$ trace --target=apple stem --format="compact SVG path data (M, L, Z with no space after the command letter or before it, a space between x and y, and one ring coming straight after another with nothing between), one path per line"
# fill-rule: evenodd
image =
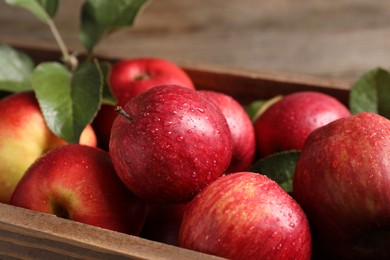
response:
M73 71L78 65L78 61L76 57L72 54L70 54L67 48L65 43L62 38L53 20L49 18L48 25L61 51L62 55L62 59L67 66Z
M121 106L116 106L115 108L115 112L116 112L127 119L127 120L132 121L132 117L127 113L124 110Z

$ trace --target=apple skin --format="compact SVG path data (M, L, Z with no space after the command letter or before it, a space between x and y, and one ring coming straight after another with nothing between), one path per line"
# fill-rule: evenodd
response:
M278 152L286 150L302 149L304 143L308 135L315 129L337 119L352 115L345 105L333 97L324 93L309 91L303 91L286 95L280 100L272 105L259 116L255 123L255 130L258 154L260 158Z
M116 174L108 153L98 148L75 144L70 144L53 149L35 161L20 181L16 188L10 201L11 205L56 215L63 218L120 232L136 235L140 233L146 214L146 204L129 191L123 184Z
M390 221L390 120L373 113L363 112L350 117L337 120L314 131L308 138L297 164L293 182L293 196L300 203L307 214L316 235L314 240L317 248L322 248L322 254L331 252L330 257L334 259L390 259L390 249L389 245L390 233L389 229Z
M99 111L98 112L92 123L92 126L96 134L97 139L98 147L104 150L108 151L109 147L109 143L111 132L112 125L115 119L118 114L114 111L116 106L108 104L102 104Z
M128 100L153 87L161 85L178 85L192 89L196 89L193 83L185 71L175 64L168 60L160 58L141 57L132 59L123 60L113 64L109 77L109 83L111 91L117 100L119 105L124 106Z
M212 101L220 108L226 119L232 135L233 147L232 161L227 171L229 173L244 171L248 170L253 162L256 151L256 144L254 127L248 115L240 103L230 96L226 94L214 91L206 90L199 90L197 91L203 94Z
M248 172L241 172L223 176L202 190L190 203L184 214L179 236L179 246L198 251L230 259L310 259L312 249L310 228L305 214L297 202L276 183L264 175Z
M183 203L190 200L204 187L225 173L230 163L232 154L232 140L229 127L220 109L201 94L193 90L179 86L167 85L152 88L133 99L129 101L123 109L130 117L118 116L112 126L109 150L117 173L128 188L141 198L151 203Z
M0 112L2 115L0 121L0 202L4 203L8 203L14 189L26 170L36 159L47 151L55 147L66 144L66 141L54 135L47 126L37 101L32 91L26 91L12 94L0 100ZM80 143L95 147L97 143L96 135L92 127L89 124L83 131L80 137Z
M183 215L189 203L182 203L180 204L158 204L148 205L148 213L145 222L141 237L151 240L171 245L178 246L178 241L179 233Z

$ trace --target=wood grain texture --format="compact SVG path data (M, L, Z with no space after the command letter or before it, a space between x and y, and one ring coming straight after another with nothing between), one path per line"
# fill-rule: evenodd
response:
M345 79L354 81L362 74L378 66L390 69L390 2L381 0L336 0L332 1L316 0L251 0L231 1L217 0L209 1L153 0L144 10L137 20L133 28L112 35L104 40L97 49L98 54L124 58L140 56L156 56L169 59L180 64L212 65L227 69L247 69L255 71L262 71L310 75L325 78ZM26 11L8 6L1 0L0 5L0 42L16 40L33 42L46 46L54 46L55 42L47 27L38 21ZM55 21L67 44L72 49L79 51L83 50L78 38L78 18L82 0L61 1L60 9Z
M144 239L83 224L72 221L59 218L55 216L15 207L0 203L0 259L157 259L191 259L195 260L206 259L221 259L216 257L184 249L163 244Z

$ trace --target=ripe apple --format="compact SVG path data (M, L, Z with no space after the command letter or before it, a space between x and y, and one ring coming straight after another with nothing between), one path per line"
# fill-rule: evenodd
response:
M96 134L97 139L98 147L104 150L108 151L109 147L109 139L110 141L111 130L113 122L118 114L115 111L115 107L114 105L106 104L102 104L99 111L98 112L92 123L92 126Z
M296 201L276 183L264 175L248 172L241 172L222 176L200 192L190 203L183 217L179 238L179 246L198 251L231 259L310 259L311 253L311 235L308 221L304 212Z
M141 198L151 203L182 203L191 199L204 187L219 177L224 174L231 161L232 149L232 139L228 124L220 109L201 94L192 89L171 85L166 85L152 88L129 101L122 110L122 115L116 118L112 127L109 150L117 173L128 188Z
M117 100L119 105L124 106L128 100L153 87L161 85L178 85L194 89L195 87L192 81L183 69L170 61L160 58L153 58L141 57L143 58L138 58L123 60L113 64L109 77L109 83L111 91Z
M180 204L154 204L148 206L148 213L145 222L141 237L151 240L177 246L178 242L179 232L184 212L187 207L188 203L182 203Z
M324 249L321 254L330 253L327 259L390 259L390 249L389 245L390 229L390 120L373 113L364 112L349 117L337 120L314 131L307 139L296 167L293 182L293 195L306 212L313 227L315 246Z
M349 116L350 112L345 105L331 96L323 93L311 91L303 91L287 95L264 111L257 119L255 123L255 129L258 154L261 158L274 153L285 150L302 149L304 143L308 135L315 129L337 119Z
M51 150L36 160L21 179L14 192L10 202L13 205L54 215L79 222L125 233L136 235L140 233L146 214L146 205L126 188L116 174L108 153L98 148L77 144L68 144Z
M1 112L0 122L0 202L4 203L8 203L14 189L20 179L28 167L40 156L47 151L55 147L65 144L65 140L61 139L53 134L47 126L37 101L32 91L28 91L12 94L0 100L0 114ZM92 128L89 124L82 133L80 139L80 143L85 145L96 146L97 144L96 136Z
M226 94L214 91L204 90L199 90L197 91L203 94L212 101L220 108L226 119L232 135L233 147L232 161L227 171L231 173L248 170L253 161L256 150L256 145L254 127L251 120L241 104L232 97Z

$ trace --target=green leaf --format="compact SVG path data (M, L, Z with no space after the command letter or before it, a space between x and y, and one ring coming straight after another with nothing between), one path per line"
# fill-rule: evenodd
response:
M268 108L273 104L281 99L282 98L281 94L267 100L256 100L252 102L248 105L244 107L246 112L253 123L254 123L261 114Z
M31 89L31 86L29 82L29 78L31 73L34 68L34 64L32 60L28 55L9 46L4 44L0 44L0 90L12 92L16 92Z
M32 13L40 20L45 23L48 23L51 19L56 13L58 6L58 0L6 0L7 4L27 9L28 10Z
M47 62L39 65L33 72L31 76L32 85L35 92L42 111L49 128L58 136L64 139L69 143L78 143L82 131L93 119L101 105L102 93L102 74L98 65L93 63L85 63L80 65L73 74L62 64L55 62Z
M266 100L256 100L252 102L251 103L244 107L246 112L247 113L249 117L252 121L253 122L255 121L256 115L261 108L266 102Z
M83 5L81 13L81 24L80 37L81 41L87 50L91 53L94 48L101 39L108 33L121 28L133 25L135 19L141 8L148 0L118 0L114 1L110 0L87 0Z
M103 96L102 103L106 104L115 105L117 104L117 102L116 98L112 95L111 90L108 83L108 76L110 72L111 68L111 64L108 62L103 62L105 63L101 63L100 66L102 73L104 85L103 86Z
M293 179L295 168L301 152L297 150L290 151L286 151L277 153L261 159L254 163L248 171L259 173L267 176L271 179L278 183L287 193L292 193L292 189Z
M58 8L59 5L59 1L57 0L37 0L46 11L51 18L52 18L56 15Z
M360 112L371 112L379 114L390 119L390 73L382 68L378 68L368 72L361 77L359 79L352 87L350 93L349 101L349 105L352 115Z

